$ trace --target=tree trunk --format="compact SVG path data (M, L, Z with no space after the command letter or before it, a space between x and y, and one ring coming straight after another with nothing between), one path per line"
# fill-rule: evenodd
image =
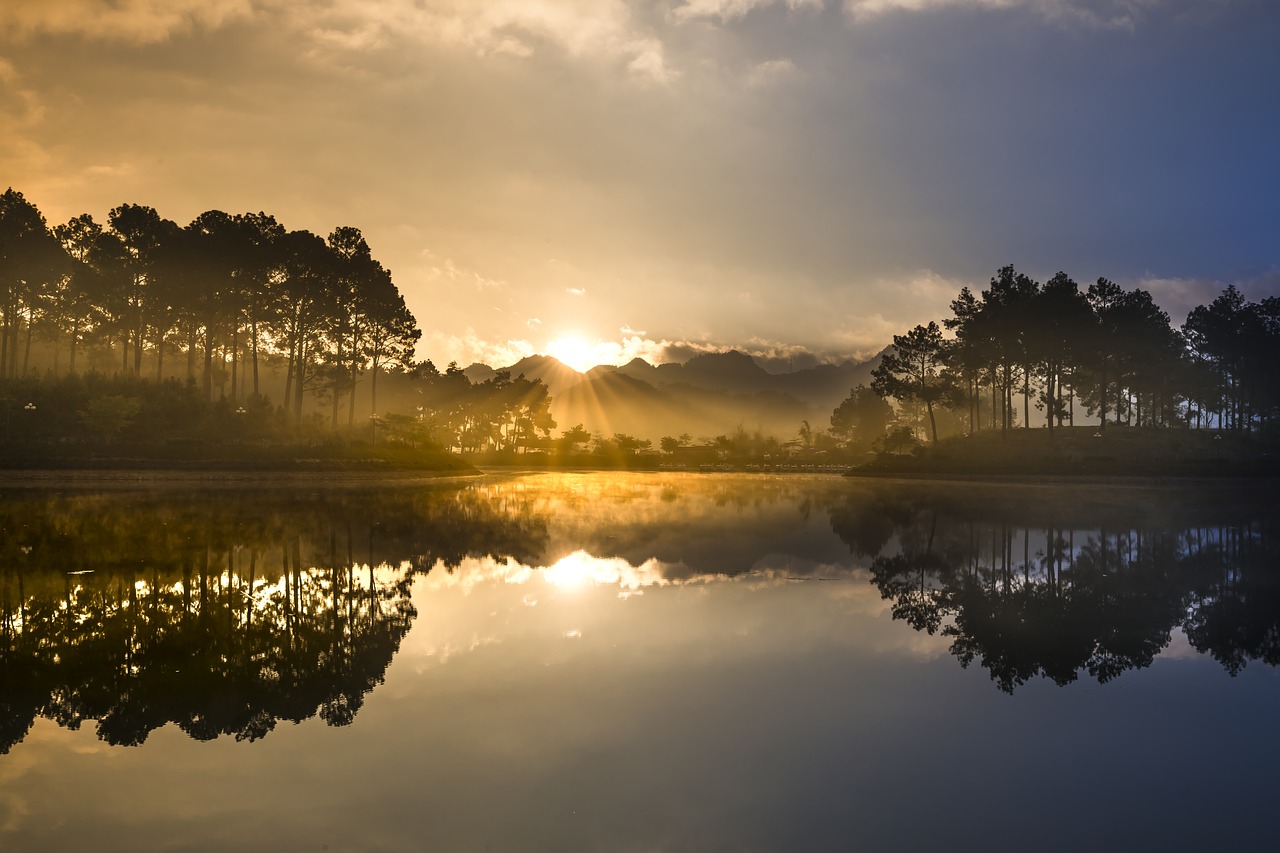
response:
M356 387L358 378L359 358L358 354L360 330L359 323L354 323L352 331L351 343L350 396L348 418L348 427L353 426L356 403Z
M356 403L356 398L357 370L355 361L353 356L349 379L350 383L349 392L350 395L348 409L348 427L354 426L354 418Z
M1024 420L1024 429L1030 429L1029 406L1029 383L1030 369L1028 365L1023 365L1023 372Z
M975 381L971 376L967 383L967 390L969 398L968 412L969 418L969 434L974 435L977 429L975 422Z
M991 423L993 432L996 427L997 411L997 384L996 373L993 367L991 374L991 388L992 416Z
M23 377L27 376L29 369L29 364L33 333L33 324L32 319L29 314L28 318L24 350L22 372Z
M1050 361L1046 374L1046 426L1049 431L1050 437L1052 438L1055 424L1054 421L1057 414L1057 405L1055 392L1056 366Z
M1099 399L1100 403L1100 421L1099 430L1104 432L1107 421L1107 366L1108 360L1104 357L1102 364Z
M298 329L299 323L296 308L292 313L288 336L288 361L285 391L283 401L284 409L287 413L292 411L293 397L293 383L297 381L298 359L300 342Z
M4 311L2 321L0 321L0 377L7 377L8 363L8 342L9 336L8 332L11 313L7 307Z
M1063 379L1061 365L1058 365L1055 383L1057 393L1055 405L1055 414L1057 418L1057 426L1062 428L1064 419L1063 398Z
M307 354L306 340L299 328L299 344L296 359L296 372L294 392L295 396L294 405L296 419L300 421L302 416L304 385L306 376Z
M135 376L141 376L141 365L144 340L144 332L145 326L140 322L136 332L136 338L134 352L134 361L133 372Z
M207 401L212 401L212 379L213 373L212 369L213 347L214 344L211 327L207 325L205 326L203 388Z
M250 327L252 336L251 345L253 393L255 397L259 396L259 377L258 354L258 333L255 316L251 321Z
M1009 427L1009 390L1011 381L1010 368L1006 364L1003 369L1003 383L1001 391L1001 425L1002 437L1007 435Z
M286 384L283 395L284 407L287 412L289 408L292 400L292 391L294 379L295 363L294 349L290 347L286 370Z
M238 386L239 382L238 375L239 330L238 319L233 328L231 342L231 357L232 361L231 378L231 392L230 399L232 403L236 403L238 396Z

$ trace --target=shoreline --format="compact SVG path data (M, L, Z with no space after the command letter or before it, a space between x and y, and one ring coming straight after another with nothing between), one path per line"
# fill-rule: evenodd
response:
M819 477L849 481L888 482L922 485L929 483L1042 487L1177 488L1237 489L1256 490L1280 489L1280 476L1269 474L1197 475L1013 473L850 471L841 473L803 472L766 473L745 471L682 472L594 467L473 466L468 469L417 469L389 467L264 468L256 470L242 467L230 468L147 467L143 468L50 468L0 469L0 488L84 487L166 485L249 486L259 487L300 486L354 487L384 484L437 484L451 480L466 481L487 477L533 476L550 474L603 475L631 474L652 476L677 474L694 479L728 477L782 479Z
M282 486L321 486L334 488L386 484L404 485L418 482L436 484L453 479L468 480L483 475L479 470L369 469L266 469L262 470L228 469L150 468L120 469L116 468L58 469L0 469L0 488L87 488L113 486L151 486L180 485L273 487Z
M841 475L847 478L873 480L896 480L908 482L935 482L1022 485L1095 485L1121 487L1136 487L1158 485L1203 486L1280 486L1280 475L1270 473L1256 474L1225 473L1220 475L1174 473L1168 474L1118 473L1114 474L1092 473L1068 474L1052 472L1004 473L985 474L968 472L918 472L862 471L854 470Z

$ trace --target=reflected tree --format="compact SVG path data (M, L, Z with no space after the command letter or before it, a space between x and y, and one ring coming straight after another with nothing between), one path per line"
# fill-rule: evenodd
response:
M1041 676L1061 685L1073 683L1084 672L1104 684L1128 670L1149 667L1180 629L1193 647L1214 657L1234 676L1250 659L1280 665L1280 578L1275 572L1279 552L1273 523L1193 528L1147 527L1089 530L1047 522L1040 526L984 519L980 513L940 509L935 501L878 502L864 498L831 509L832 528L856 554L871 556L870 580L890 604L892 617L918 630L951 638L951 651L964 667L978 662L1002 691L1009 692Z
M417 615L410 596L413 576L435 570L450 571L471 556L534 562L547 545L547 514L520 494L498 494L483 486L394 492L237 493L234 501L175 494L30 496L0 504L0 527L14 533L0 541L0 753L22 740L38 716L72 729L95 719L99 738L114 745L141 745L153 731L171 722L195 740L228 736L250 741L265 737L280 720L299 722L317 716L331 725L349 725L378 684Z

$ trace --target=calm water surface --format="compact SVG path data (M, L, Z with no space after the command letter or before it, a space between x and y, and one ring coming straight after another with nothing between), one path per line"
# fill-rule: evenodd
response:
M1270 849L1280 776L1280 504L1268 486L1102 487L899 483L765 476L568 474L489 477L465 482L342 488L117 487L93 491L1 487L0 850L938 850L1145 850Z

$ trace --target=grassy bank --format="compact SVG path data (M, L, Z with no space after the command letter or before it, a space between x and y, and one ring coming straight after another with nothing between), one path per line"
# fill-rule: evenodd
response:
M139 443L99 445L41 445L9 446L0 450L0 470L209 471L389 472L398 471L456 473L471 473L476 470L466 461L443 450L416 448L405 445L377 445L351 442L309 445L216 444L186 442L174 442L151 445Z

